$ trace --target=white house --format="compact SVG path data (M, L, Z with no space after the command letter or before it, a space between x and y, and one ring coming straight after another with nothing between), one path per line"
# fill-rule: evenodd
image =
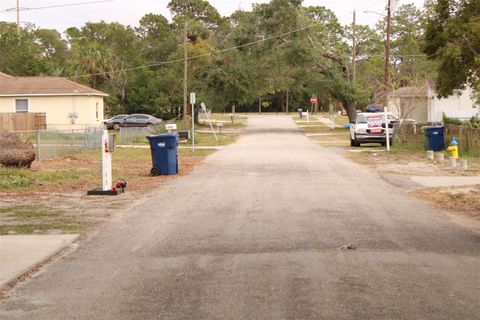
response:
M388 96L388 107L395 115L404 118L413 119L419 122L438 122L443 120L443 114L449 117L462 119L466 120L476 115L480 112L480 105L476 104L472 97L472 91L470 87L464 90L458 90L452 95L446 98L438 98L435 89L435 85L428 81L425 86L419 87L403 87L393 91Z
M102 125L104 118L104 97L109 96L105 93L60 77L14 77L0 72L0 113L45 113L47 129L82 129L88 126L97 126Z

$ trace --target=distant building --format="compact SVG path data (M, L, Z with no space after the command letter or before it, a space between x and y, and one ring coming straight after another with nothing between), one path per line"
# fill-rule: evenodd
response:
M464 90L458 90L452 95L446 98L439 99L435 90L435 85L431 82L427 82L424 86L418 87L403 87L393 91L388 96L388 106L392 113L401 118L413 119L419 122L438 122L443 120L443 114L449 117L465 120L470 118L480 112L480 105L476 105L475 101L472 98L472 91L470 87Z
M47 129L75 129L84 128L87 126L95 126L102 125L104 118L104 97L109 96L105 93L60 77L14 77L0 72L0 113L45 113Z

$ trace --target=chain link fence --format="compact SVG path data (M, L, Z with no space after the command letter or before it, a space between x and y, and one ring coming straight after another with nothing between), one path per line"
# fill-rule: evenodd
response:
M87 126L82 129L58 130L19 131L15 131L24 141L28 140L32 142L35 148L37 159L45 159L77 154L84 151L100 149L102 136L104 130L102 126ZM116 145L122 145L147 144L146 136L159 133L166 132L165 124L153 127L123 127L116 131L110 131L115 137ZM179 123L179 129L186 125Z
M32 142L35 148L37 159L45 159L58 157L68 155L73 155L77 153L89 150L94 150L100 148L103 129L104 128L95 126L97 127L87 127L84 129L60 130L51 130L29 131L17 132L23 140L28 140Z

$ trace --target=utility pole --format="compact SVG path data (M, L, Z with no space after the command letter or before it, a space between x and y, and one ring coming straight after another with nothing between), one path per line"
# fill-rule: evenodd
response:
M16 18L17 30L17 34L21 33L20 32L20 11L19 0L17 0L16 3Z
M356 12L354 9L353 13L353 17L352 30L353 37L352 56L352 83L355 83L356 81L356 47L357 43L356 36Z
M286 98L286 114L290 113L289 112L289 90L287 87Z
M386 35L385 56L385 63L384 76L385 96L384 98L385 102L385 106L387 103L387 96L389 91L390 85L389 69L390 61L390 44L391 22L391 0L388 0L387 9L387 24Z
M186 20L184 24L184 39L183 43L184 47L184 69L183 90L183 119L186 120L187 114L188 105L187 100L187 87L188 65L188 59L187 40L188 42L187 36L188 38L187 30L188 24L188 20ZM193 109L192 112L193 114Z

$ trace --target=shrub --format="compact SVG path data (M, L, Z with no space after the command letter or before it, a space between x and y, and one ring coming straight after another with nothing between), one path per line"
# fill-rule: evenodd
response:
M17 134L4 131L0 133L0 164L7 167L21 167L30 168L31 164L35 159L35 151L33 145L30 141L22 142L18 134Z

